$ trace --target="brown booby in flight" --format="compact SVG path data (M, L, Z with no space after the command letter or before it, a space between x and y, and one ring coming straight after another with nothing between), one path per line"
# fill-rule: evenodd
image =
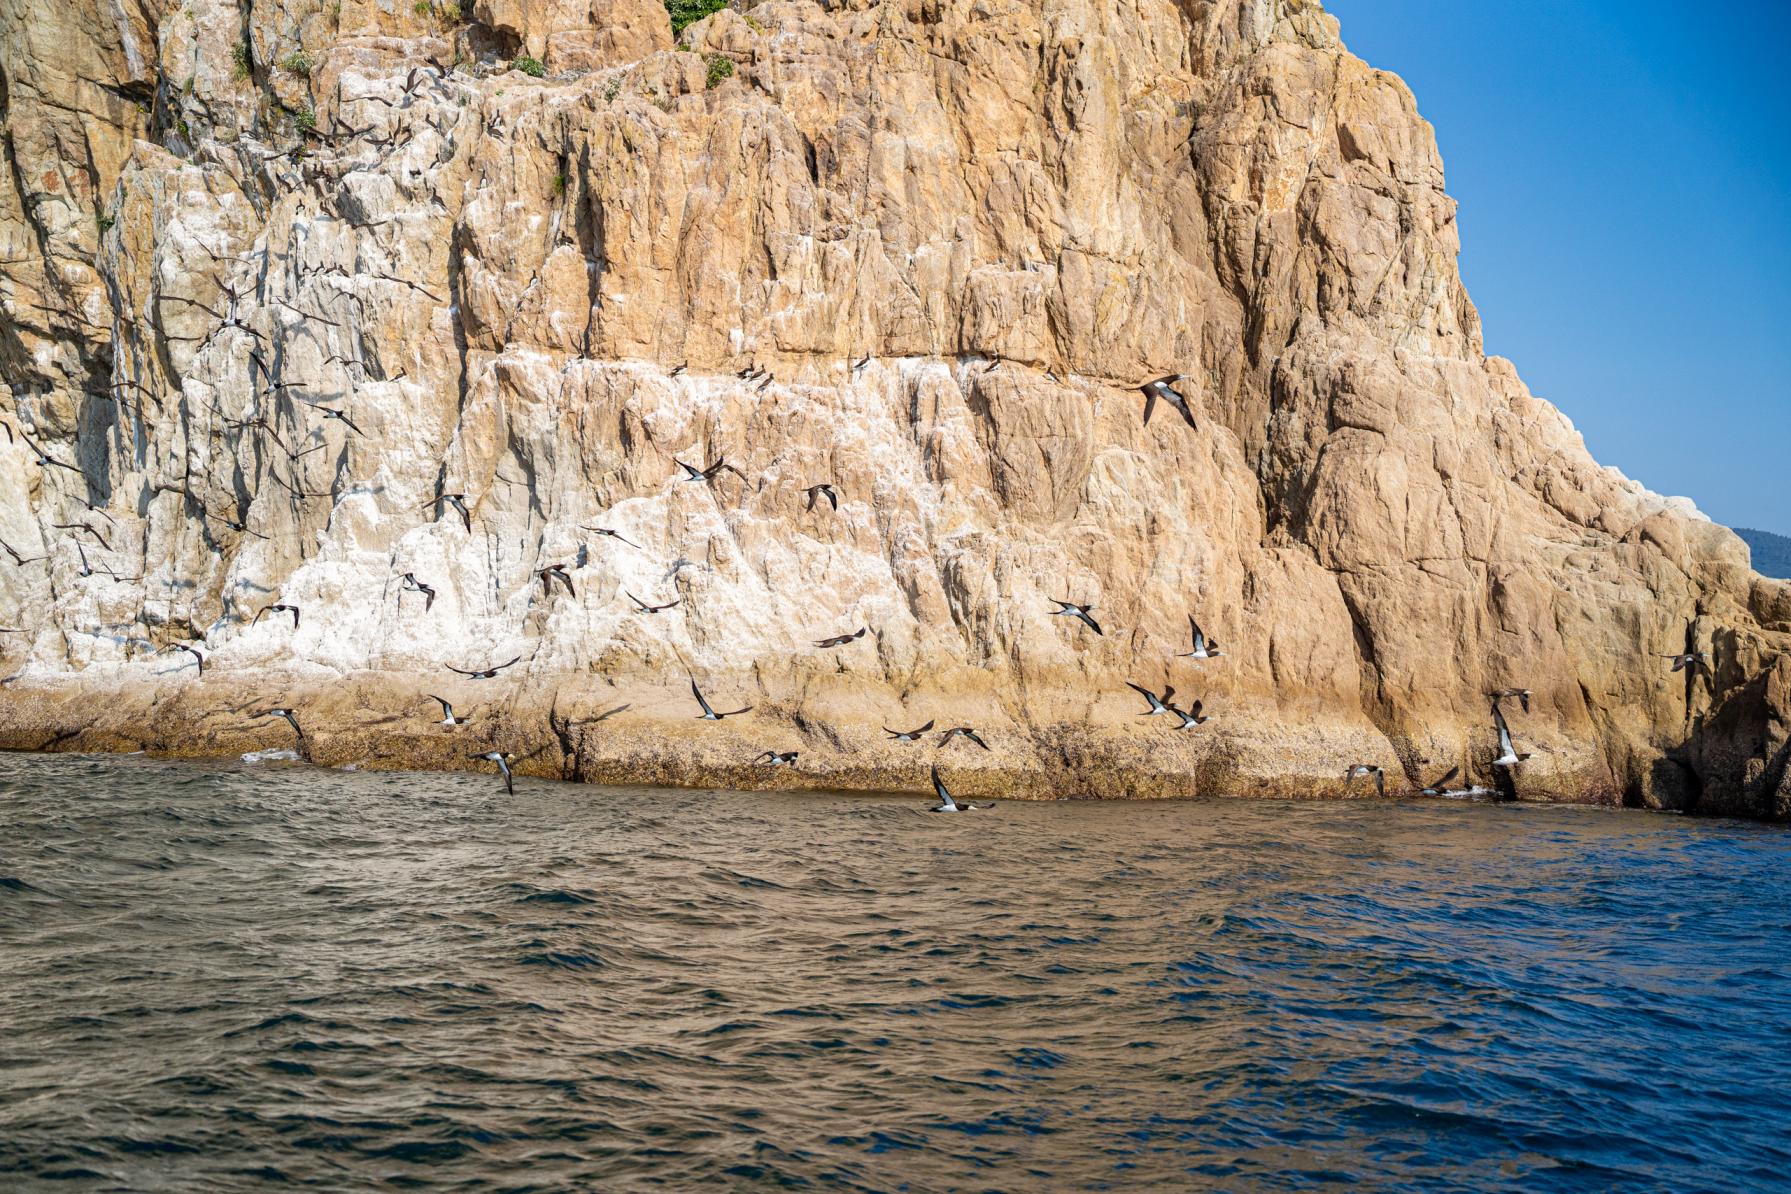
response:
M700 470L674 457L674 463L684 470L686 475L681 479L688 482L713 482L722 471L732 472L743 481L747 479L740 470L726 462L725 457L719 457L705 468Z
M1173 388L1174 383L1184 380L1184 374L1171 374L1145 383L1138 388L1145 398L1143 413L1143 424L1149 423L1156 401L1160 398L1176 408L1192 430L1199 430L1185 397Z
M461 516L466 529L470 533L471 527L470 512L465 502L465 493L442 493L439 498L423 504L422 509L437 508L439 518L439 509L442 504L452 506Z
M753 763L766 762L773 767L793 764L799 756L799 751L782 752L766 751L755 758Z
M12 559L16 565L21 566L31 563L50 560L50 555L43 555L32 557L24 557L4 541L0 541L0 550L4 550Z
M956 801L943 782L936 765L931 767L931 777L935 792L941 803L927 811L939 813L955 813L967 811L988 809L994 807L994 802L973 803L965 802L961 804Z
M543 585L544 593L551 596L553 581L557 580L563 584L570 596L577 598L573 580L566 571L566 564L556 563L539 570L537 574Z
M1531 699L1533 695L1532 690L1521 688L1507 687L1488 694L1489 698L1495 703L1505 699L1516 699L1520 701L1521 707L1527 715L1530 711Z
M443 718L439 724L450 727L467 724L470 722L471 718L456 717L449 702L445 699L431 694L427 694L430 699L435 701L441 706Z
M895 731L887 727L883 727L884 731L894 740L908 742L918 741L935 726L935 720L930 720L922 726L912 731Z
M502 751L493 750L468 756L471 758L495 763L500 770L505 781L507 793L514 795L513 774L509 765L514 756Z
M1368 776L1373 776L1378 796L1384 797L1386 793L1384 771L1380 766L1363 763L1357 763L1348 768L1344 774L1344 779L1346 790L1352 785L1355 779Z
M1196 700L1188 711L1184 711L1174 706L1170 707L1172 712L1176 714L1181 720L1180 724L1175 728L1179 730L1189 730L1205 723L1210 720L1210 716L1203 715L1203 702Z
M986 743L977 733L973 727L960 726L945 730L942 735L940 744L942 748L956 738L963 737L986 751L990 749Z
M407 572L401 578L401 586L398 598L401 603L404 592L418 592L425 595L425 609L426 613L430 610L436 595L436 590L430 586L419 581L413 573Z
M1493 766L1512 767L1533 756L1527 753L1523 754L1516 754L1509 730L1499 705L1496 701L1492 706L1492 711L1495 722L1500 752L1499 756L1493 760Z
M1701 669L1707 676L1712 673L1707 661L1708 653L1699 651L1662 655L1661 657L1672 661L1671 672L1675 673L1689 668L1694 673Z
M352 421L345 411L335 408L326 407L316 403L308 403L306 403L318 411L327 419L331 419L341 422L355 434L365 438L365 433Z
M1170 702L1175 691L1172 686L1167 686L1160 696L1148 689L1128 681L1127 686L1137 692L1145 698L1149 707L1147 711L1139 716L1151 716L1176 712Z
M624 589L624 594L634 602L639 612L651 615L682 604L683 599L679 598L663 604L651 605L643 601Z
M1206 637L1194 617L1190 614L1189 618L1192 640L1192 649L1185 653L1178 653L1178 657L1201 659L1218 658L1222 653L1218 647L1217 641Z
M295 631L299 628L300 620L300 609L295 605L280 603L275 603L262 608L256 615L251 624L256 624L265 616L270 613L290 613L293 620L293 627Z
M1443 776L1432 784L1421 789L1421 794L1428 796L1443 796L1449 792L1448 785L1458 777L1460 769L1458 765L1452 768Z
M1055 599L1050 599L1058 608L1050 612L1050 616L1064 616L1075 617L1099 635L1105 634L1090 613L1095 604L1079 605L1071 602Z
M203 676L205 661L203 654L190 644L178 643L171 643L164 647L162 651L185 651L195 659L197 668L197 674Z
M300 753L302 757L308 756L308 744L304 733L293 710L286 708L272 708L257 715L263 717L280 717L286 720L294 731L296 736Z
M445 665L446 669L472 679L484 679L495 678L499 672L512 666L520 661L520 655L502 664L496 665L487 669L475 671L469 671Z
M815 641L815 645L820 648L827 649L843 645L863 637L867 632L867 627L861 627L854 632L846 633Z
M821 483L807 487L804 491L807 497L806 511L813 511L818 497L825 497L836 512L840 503L837 492L831 483Z
M596 534L615 539L639 550L644 550L637 544L629 540L613 529L598 527L584 526L581 528Z
M701 693L694 679L691 679L691 690L695 698L704 711L696 719L715 721L719 721L727 717L743 714L752 710L751 706L727 712L718 712L713 710Z

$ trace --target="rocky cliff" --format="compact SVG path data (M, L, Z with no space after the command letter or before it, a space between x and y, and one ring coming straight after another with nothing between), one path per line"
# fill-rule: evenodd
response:
M524 773L703 784L917 788L936 757L963 791L1021 795L1334 794L1350 761L1427 781L1454 764L1491 783L1490 690L1532 688L1531 710L1507 707L1522 752L1507 794L1785 817L1790 814L1791 586L1757 577L1733 534L1593 463L1568 421L1483 349L1434 138L1402 82L1355 59L1314 0L771 0L672 31L659 0L188 0L0 0L0 360L11 394L0 398L0 620L6 624L0 743L221 754L289 743L268 705L296 708L320 763L465 767L473 750L511 749ZM1125 680L1203 701L1212 721L1184 733L1150 717ZM1163 403L1146 426L1139 382L1180 372L1197 430ZM978 726L990 749L885 738L925 721ZM1190 612L1225 649L1218 660L1185 660ZM720 708L754 708L722 723L693 721L692 676ZM1091 604L1105 634L1050 614L1054 598ZM1711 674L1671 674L1662 654L1706 650ZM766 749L801 751L793 769L753 765ZM445 728L430 692L473 721Z

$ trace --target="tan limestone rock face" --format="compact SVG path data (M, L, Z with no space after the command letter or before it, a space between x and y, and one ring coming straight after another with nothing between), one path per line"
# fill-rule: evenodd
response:
M992 749L955 742L938 756L970 792L1021 795L1340 794L1344 764L1368 760L1425 783L1457 764L1492 785L1490 690L1533 688L1530 713L1508 707L1525 761L1508 793L1786 817L1791 587L1753 576L1733 535L1592 461L1568 420L1483 349L1435 140L1404 84L1350 56L1331 17L1310 0L959 0L821 5L777 0L715 14L673 38L656 0L486 0L467 6L366 3L140 8L59 7L0 0L6 171L0 171L0 355L12 393L0 401L0 538L27 563L1 559L2 741L206 754L281 745L281 728L242 716L258 700L298 707L322 762L462 767L469 742L515 749L526 773L606 780L920 789L935 746L892 742L880 727L975 724ZM1126 680L1203 701L1212 721L1183 733L1144 712ZM1139 382L1179 372L1199 430L1162 402L1144 426ZM692 676L720 707L755 706L720 725L693 720ZM477 713L463 733L431 724L429 691ZM1218 660L1187 660L1190 612L1225 649ZM1049 613L1057 599L1093 604L1104 635ZM1686 681L1661 655L1708 651L1713 672ZM760 750L800 748L801 770L755 771ZM275 601L301 607L302 623L256 613ZM809 507L804 490L824 481L841 500ZM206 671L159 647L197 643ZM678 465L737 467L693 484ZM544 61L540 80L509 68L522 53ZM494 680L454 676L512 660ZM563 563L576 591L538 576Z

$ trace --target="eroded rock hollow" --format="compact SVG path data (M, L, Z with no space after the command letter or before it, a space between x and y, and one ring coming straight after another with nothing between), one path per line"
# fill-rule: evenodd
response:
M523 773L604 780L916 789L937 758L964 792L1032 796L1338 793L1347 762L1383 764L1396 790L1454 767L1509 794L1787 817L1791 586L1757 577L1732 533L1594 463L1566 418L1485 351L1456 267L1458 228L1433 136L1402 82L1357 60L1313 0L771 0L673 30L659 0L0 2L0 365L11 388L0 411L2 743L14 747L232 754L291 741L269 706L293 707L319 763L467 767L473 751L510 749ZM1505 703L1525 763L1495 772L1488 692L1533 689L1529 712ZM1211 721L1186 733L1145 712L1126 680L1203 702ZM1197 430L1162 402L1146 426L1140 382L1180 372ZM977 727L991 748L886 737L925 721ZM1220 659L1187 660L1190 613L1224 648ZM694 720L693 676L718 708L754 707L719 724ZM1055 599L1091 604L1104 633L1051 613ZM1666 653L1708 652L1710 673L1669 673ZM795 767L753 765L762 750L799 750ZM429 693L472 721L446 728Z

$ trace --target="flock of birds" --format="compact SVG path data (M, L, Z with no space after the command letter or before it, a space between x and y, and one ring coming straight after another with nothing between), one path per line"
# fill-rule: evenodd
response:
M1501 702L1515 699L1527 715L1533 693L1524 688L1504 688L1489 694L1497 753L1490 765L1507 773L1533 756L1517 751ZM1170 716L1175 731L1194 730L1212 720L1200 699L1178 706L1173 685L1158 692L1129 680L1126 684L1146 702L1142 717ZM1186 397L1175 388L1185 376L1173 373L1136 386L1144 398L1143 421L1147 425L1159 400L1175 408L1191 428L1199 429ZM935 720L908 731L882 727L891 742L917 743L936 731L941 749L959 740L988 751L990 747L975 727L966 725L935 731ZM1497 790L1475 783L1457 786L1462 769L1458 765L1432 783L1410 789L1417 795L1460 799L1493 796ZM725 472L747 481L746 475L722 456L701 467L674 458L679 473L672 480L713 486ZM470 534L474 518L465 493L443 492L423 506L440 519L452 513ZM1105 634L1091 604L1053 598L1048 616L1071 618L1083 629L1098 636ZM1223 657L1221 646L1189 615L1189 650L1174 653L1175 657L1207 662ZM928 811L952 813L991 808L993 804L959 801L950 791L934 762L930 779L939 802ZM533 573L549 596L557 586L576 599L577 589L570 565L556 561ZM1346 791L1358 780L1372 780L1378 795L1387 795L1386 769L1376 763L1358 762L1346 767L1343 778ZM717 722L752 712L752 706L717 711L692 676L689 686L701 721ZM514 793L513 753L492 748L469 754L468 759L495 764L508 792ZM422 598L424 612L431 610L438 591L410 571L399 577L398 602L412 594ZM257 715L286 721L296 737L299 757L310 760L309 742L295 709L275 706ZM835 483L825 480L805 487L806 511L813 512L821 501L837 512L841 500ZM294 632L301 626L301 608L286 600L262 605L250 622L290 617ZM446 670L471 681L490 680L522 661L520 654L502 663L470 670L446 665ZM1673 672L1710 672L1705 652L1669 654ZM118 581L142 580L90 563L83 544L76 538L81 577L104 575ZM814 640L816 649L833 651L866 637L869 627ZM800 751L765 750L751 761L772 768L796 765ZM103 532L85 519L55 526L76 537L85 535L110 550ZM440 725L453 730L474 720L456 714L449 699L426 693L441 709ZM623 590L640 615L654 615L682 604L682 598L654 604ZM159 649L190 654L199 675L204 675L205 656L196 643L171 643ZM638 550L645 550L612 527L588 526L580 528ZM50 559L47 555L26 557L1 540L0 547L20 566ZM27 438L41 465L81 470L54 458ZM345 412L324 408L323 415L341 422L352 434L363 434ZM743 381L771 375L756 366L738 372ZM223 327L236 326L235 294ZM672 574L692 562L682 558L672 567ZM628 707L623 706L594 720L602 720ZM20 633L14 628L0 627L0 633ZM682 374L686 367L680 364L671 373Z
M289 399L314 411L326 423L339 424L349 436L366 437L347 409L303 396L300 385L279 380L255 347L270 348L269 338L245 317L247 292L234 283L221 283L222 308L171 295L216 320L203 341L234 330L250 340L249 379L258 401L246 416L225 422L231 429L262 432L283 449L293 464L328 445L288 446L271 418L261 410L260 398ZM296 148L262 156L265 163L287 158L298 164L310 161L312 147L340 145L364 139L376 149L394 147L392 136L365 137L373 128L353 129L337 120L328 131L308 129ZM1178 706L1172 685L1158 691L1127 681L1146 703L1142 717L1170 716L1177 731L1194 730L1211 720L1201 700ZM1148 425L1159 402L1171 407L1192 431L1200 430L1187 396L1177 387L1189 379L1174 372L1136 385L1143 398L1142 421ZM1489 694L1498 752L1491 765L1508 771L1532 756L1517 751L1500 702L1516 698L1529 712L1530 690L1509 688ZM89 560L82 536L111 551L104 532L85 516L80 521L52 524L75 539L80 577L104 576L121 583L143 581ZM354 98L403 107L424 88L445 85L451 72L434 60L409 72L401 105L372 94ZM743 472L720 456L701 467L675 459L682 481L713 486L725 472L745 480ZM441 519L453 514L470 534L475 519L464 492L443 492L423 505ZM1456 766L1434 783L1415 790L1422 795L1461 798L1492 795L1494 790L1476 784L1453 786L1462 771ZM1104 635L1092 604L1054 599L1049 615L1070 618L1090 633ZM246 512L219 516L191 490L179 489L200 508L204 523L218 522L239 534L268 539L248 525ZM1219 646L1190 615L1190 649L1175 656L1206 662L1223 656ZM567 563L550 563L534 572L548 595L558 587L576 599L577 585ZM939 804L930 811L952 813L992 806L955 800L934 763L930 775ZM109 398L123 408L159 399L146 385L119 379ZM398 601L411 594L422 599L424 612L431 610L438 590L409 571L400 577ZM752 712L750 706L718 712L691 678L690 687L700 720L714 722ZM1343 772L1346 789L1359 779L1372 779L1379 794L1387 793L1386 771L1373 763L1354 763ZM57 458L20 429L17 434L43 469L57 468L84 475L80 466ZM833 481L824 481L805 487L806 511L813 512L822 501L837 512L841 497ZM469 758L495 764L509 792L514 792L513 754L495 749L470 754ZM258 716L286 720L297 738L300 757L310 758L308 741L295 709L276 706ZM937 732L940 748L959 741L990 750L974 726L956 726ZM291 602L278 601L258 609L251 622L290 616L294 631L300 626L301 610ZM332 497L331 491L313 491L269 468L270 477L299 500ZM448 670L473 681L491 679L520 662L520 656L488 668ZM754 364L737 372L737 379L762 391L775 379L770 371ZM772 768L795 765L799 751L765 750L752 761ZM655 615L680 605L682 598L655 604L624 590L639 615ZM912 730L883 729L893 742L916 743L935 730L934 720ZM863 628L814 641L819 650L837 649L865 637L869 628ZM444 697L427 694L442 710L439 724L450 729L469 724ZM1708 669L1701 651L1671 656L1674 671ZM187 653L203 676L206 660L197 643L173 643L158 649ZM0 547L19 568L51 559L48 555L27 556L0 540ZM339 327L343 325L275 298L273 302L313 323ZM612 527L581 528L637 549L641 548ZM351 376L365 372L360 361L336 354L324 362L341 364ZM113 522L104 509L87 501L87 511ZM851 364L854 374L870 365L867 355ZM13 441L14 427L0 420L0 429ZM670 369L671 377L685 373L686 364ZM232 262L241 258L213 255L217 261ZM998 369L1003 362L996 358L985 369ZM0 634L23 632L0 626ZM680 559L671 574L691 561ZM134 400L125 391L140 392Z

